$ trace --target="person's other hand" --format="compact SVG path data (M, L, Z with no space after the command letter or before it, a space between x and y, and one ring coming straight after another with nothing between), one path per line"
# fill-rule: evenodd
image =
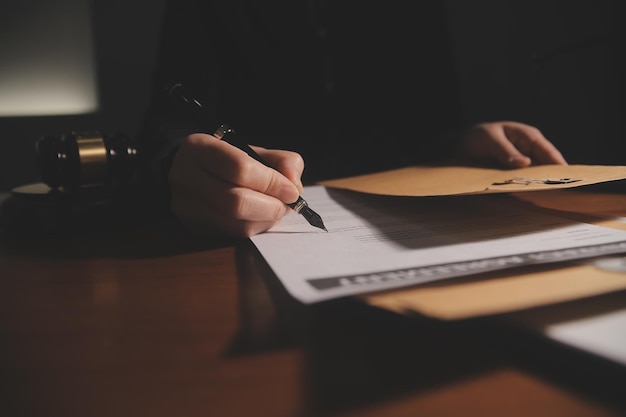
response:
M467 130L461 138L460 151L463 156L476 159L494 159L504 166L512 168L521 168L536 164L558 164L567 165L566 161L558 149L535 127L518 122L502 121L478 124Z
M169 176L172 200L171 207L174 214L188 229L202 232L217 231L236 236L248 237L267 230L282 218L289 210L287 203L295 202L302 190L302 184L300 178L304 168L304 162L300 155L294 152L253 147L255 151L275 169L270 168L255 160L243 151L228 143L208 134L192 134L184 139L175 157Z

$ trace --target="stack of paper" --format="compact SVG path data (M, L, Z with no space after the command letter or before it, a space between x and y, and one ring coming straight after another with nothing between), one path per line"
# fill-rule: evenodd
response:
M367 194L318 186L306 188L304 196L311 206L323 217L329 232L315 230L296 214L288 216L269 232L256 236L252 240L286 288L296 298L307 304L338 297L367 293L369 302L397 310L412 310L442 318L458 318L504 311L566 300L626 288L626 278L622 272L601 271L591 263L575 264L570 262L626 252L626 231L576 220L535 209L505 195L449 195L454 194L475 194L483 186L466 181L464 191L454 184L455 193L445 189L447 175L439 175L434 171L451 170L439 167L427 174L420 168L420 176L425 176L429 184L439 183L440 197L428 196L414 184L412 193L423 197L395 197ZM548 166L541 173L532 167L525 172L488 170L492 176L480 175L482 183L504 183L493 187L552 187L565 188L626 177L626 167L578 167ZM379 174L385 181L377 181L376 176L329 182L328 186L355 189L372 193L372 189L361 189L368 183L377 187L386 182L398 186L388 194L405 195L407 187L418 180L410 181L406 170L400 170L401 177L394 183L388 173ZM532 265L557 263L570 282L563 282L563 277L546 267L528 274L526 270ZM542 183L507 183L505 177L542 179ZM379 292L396 288L404 290L385 294ZM521 267L527 267L523 276L516 272ZM590 268L594 273L593 283L588 278ZM467 277L461 281L450 278Z

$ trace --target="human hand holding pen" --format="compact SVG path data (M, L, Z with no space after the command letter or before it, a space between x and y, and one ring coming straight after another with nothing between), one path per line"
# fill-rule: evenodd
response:
M302 190L301 175L305 166L302 157L295 152L254 147L255 151L274 168L270 168L251 158L243 151L212 135L199 133L190 135L183 140L172 165L169 176L172 199L172 210L181 222L196 231L221 232L236 236L247 237L257 234L269 229L291 210L287 205L297 200Z

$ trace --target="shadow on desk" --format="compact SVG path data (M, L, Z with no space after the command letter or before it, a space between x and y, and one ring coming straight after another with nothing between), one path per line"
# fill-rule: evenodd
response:
M616 416L624 413L624 382L613 390L601 390L614 382L600 379L600 366L592 373L579 361L569 359L495 320L442 322L419 316L404 316L373 308L351 297L306 307L288 295L250 241L196 238L163 225L108 231L83 236L5 237L0 238L0 299L0 355L6 389L0 397L10 410L33 409L32 413L10 413L6 415L61 415L65 416L160 415L267 415L272 417L437 415L524 416L585 416ZM303 399L273 398L277 395L301 395Z
M96 199L86 192L78 195L68 194L61 198L40 199L48 195L30 197L22 195L0 194L0 249L5 253L19 256L68 260L92 258L156 258L232 246L242 241L224 236L198 236L184 229L165 208L165 203L155 202L140 194L132 197L106 198L95 192Z
M553 384L563 390L564 395L608 405L615 410L626 410L626 371L590 358L584 363L579 355L564 355L563 351L523 332L505 325L500 318L477 319L452 322L444 322L415 315L408 317L373 307L353 298L330 301L311 306L302 305L288 294L253 245L249 244L237 247L237 264L239 269L241 321L240 331L229 352L233 356L256 354L268 350L302 346L306 351L309 411L311 415L330 415L352 411L359 415L368 415L366 411L392 403L394 411L411 415L437 410L450 392L469 408L476 407L476 398L489 399L484 411L500 410L507 415L519 415L513 409L526 396L526 405L546 400L538 386L552 390ZM561 408L555 415L568 415Z
M72 260L97 258L149 259L198 252L214 249L232 247L242 241L234 238L197 236L183 230L181 226L172 221L160 223L150 223L129 227L112 228L84 233L61 234L57 233L9 233L0 229L0 248L3 252L14 256L60 260Z

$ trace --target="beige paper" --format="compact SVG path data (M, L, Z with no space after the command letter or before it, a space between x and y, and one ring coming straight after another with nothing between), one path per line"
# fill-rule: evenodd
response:
M626 290L626 273L601 270L591 264L565 267L551 267L538 272L528 273L510 272L485 275L478 280L474 278L468 282L463 282L408 289L364 297L369 304L381 307L401 313L414 312L444 320L458 319L497 314L568 301L620 290Z
M366 295L362 297L367 303L401 313L417 313L439 319L451 320L503 313L578 299L626 289L626 272L606 270L592 260L562 265L537 266L520 270L501 271L382 293ZM515 194L515 198L523 204L533 205L539 210L554 210L559 215L603 226L626 230L626 195L586 192L579 190L562 190L558 191ZM622 257L622 262L626 262L626 258Z
M463 194L499 193L561 189L576 187L610 181L626 179L626 166L564 165L539 165L515 170L453 166L415 166L377 173L321 182L325 186L375 194L401 196L437 196ZM546 179L552 182L566 181L562 183L545 184ZM515 183L505 183L511 180Z

